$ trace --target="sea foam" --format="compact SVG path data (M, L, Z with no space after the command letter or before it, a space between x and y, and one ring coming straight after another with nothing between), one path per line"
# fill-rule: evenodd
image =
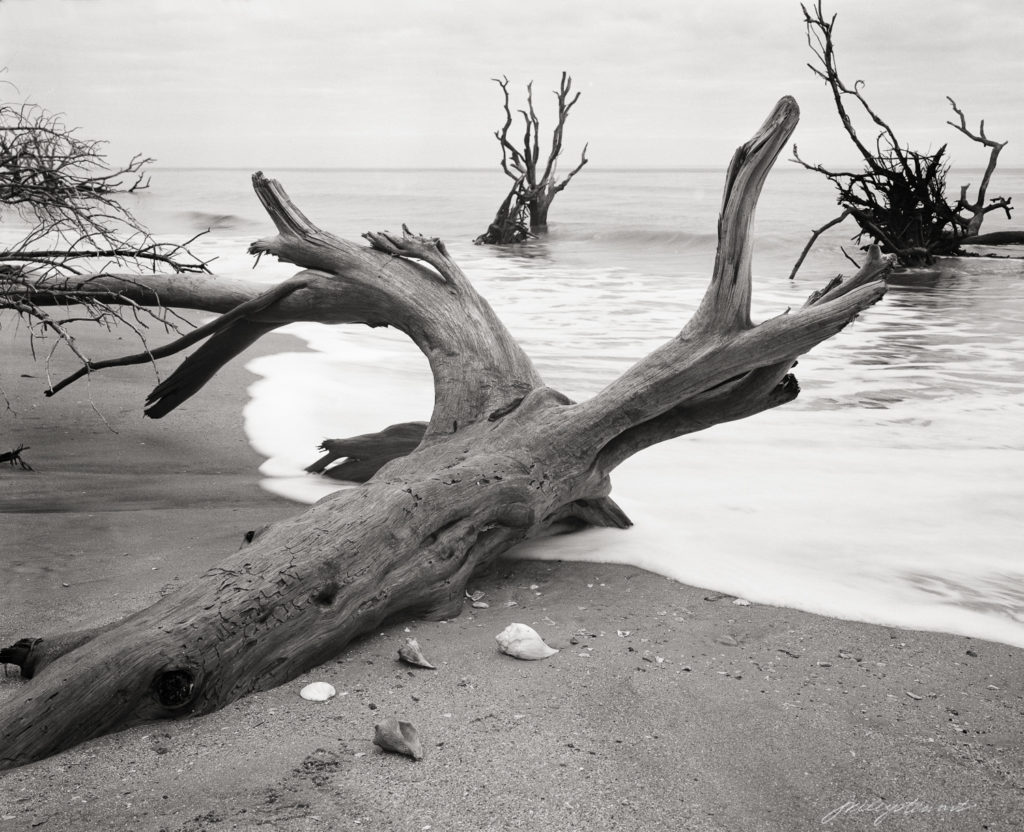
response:
M1022 453L968 442L940 453L920 439L913 406L894 404L882 411L851 408L811 410L781 409L656 446L627 461L613 475L614 497L636 523L630 530L594 530L530 542L509 552L514 557L630 564L685 583L743 597L755 603L779 605L847 619L972 636L1024 647L1024 573L1012 534L1015 513L1024 502L1024 488L1018 475ZM244 417L252 446L269 458L261 469L265 488L290 499L310 503L346 485L302 472L322 438L376 431L392 423L428 417L433 396L427 362L400 333L341 333L313 325L296 325L285 330L306 339L312 351L264 356L246 366L262 378L252 385ZM931 404L931 423L955 432L961 415L954 405Z

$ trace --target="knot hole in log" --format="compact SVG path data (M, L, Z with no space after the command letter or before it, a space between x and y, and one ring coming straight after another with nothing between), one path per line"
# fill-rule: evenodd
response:
M154 679L152 686L152 690L158 702L165 708L169 710L180 710L193 701L196 687L194 674L190 670L183 668L177 668L160 672Z
M316 593L311 597L314 604L321 608L330 607L334 602L338 594L339 588L338 582L331 581L326 584Z

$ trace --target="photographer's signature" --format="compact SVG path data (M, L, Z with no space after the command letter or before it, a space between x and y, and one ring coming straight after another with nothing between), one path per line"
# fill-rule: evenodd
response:
M851 800L825 814L821 820L821 825L827 825L842 817L851 816L867 816L874 826L880 826L887 818L914 815L929 815L938 820L966 812L976 808L978 804L968 801L963 801L956 803L932 803L916 798L910 800L890 802L879 798L861 801Z

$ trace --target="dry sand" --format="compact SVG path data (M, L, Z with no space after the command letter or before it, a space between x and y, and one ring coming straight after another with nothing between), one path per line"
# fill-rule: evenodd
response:
M746 606L627 566L502 561L472 584L491 605L446 622L405 621L361 640L336 659L281 687L243 699L206 718L147 725L93 741L46 760L0 775L0 832L8 830L436 830L807 830L811 829L1012 830L1024 828L1024 651L977 640L858 624L762 605ZM17 412L3 414L0 451L24 442L34 472L0 469L0 523L2 527L0 641L103 623L147 604L237 547L245 531L302 509L258 488L258 458L243 439L240 415L250 377L238 361L185 407L158 423L142 419L140 405L154 378L147 367L105 371L49 400L41 397L43 365L29 361L3 322L1 383ZM513 620L533 625L560 653L542 662L520 662L496 652L494 636ZM422 762L385 753L370 743L374 724L389 715L415 724L427 750ZM396 649L414 635L437 670L413 669L395 662ZM340 696L321 704L303 701L296 692L313 679L331 682ZM86 342L98 356L135 349L128 339L114 347L91 335ZM13 675L0 679L0 701L27 684Z

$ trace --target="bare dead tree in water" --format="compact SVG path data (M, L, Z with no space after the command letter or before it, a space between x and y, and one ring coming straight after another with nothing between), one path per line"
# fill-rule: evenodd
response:
M503 244L523 242L530 236L547 231L549 209L554 198L588 162L586 155L588 145L584 145L579 163L559 182L557 175L557 161L562 152L564 128L570 112L580 96L579 91L572 95L572 78L563 71L558 91L554 91L557 103L557 122L552 134L551 145L545 161L541 161L540 138L540 122L534 107L531 82L527 84L527 109L518 111L522 117L525 130L521 147L517 147L509 137L514 120L511 110L507 76L496 80L503 92L505 121L501 129L494 133L502 149L501 169L514 183L487 231L475 239L476 243Z
M84 321L108 327L121 322L131 327L145 345L145 329L152 323L173 327L181 318L163 307L151 308L126 302L124 294L96 291L90 279L124 269L154 272L206 273L206 264L188 250L189 242L171 243L155 240L121 199L149 187L145 169L153 160L138 154L122 166L109 164L104 152L104 142L80 138L61 116L32 103L0 103L0 210L29 226L0 247L0 310L14 310L28 326L32 346L38 336L55 336L54 347L64 343L86 367L89 361L77 345L70 325ZM59 314L40 303L36 288L45 285L47 300L58 301Z
M794 160L807 169L821 174L835 185L842 214L815 231L790 276L794 276L809 249L824 230L851 216L858 225L857 243L876 242L885 252L895 254L903 266L929 265L937 255L958 255L962 242L977 235L986 214L1001 209L1010 217L1010 198L997 197L986 201L987 189L1000 152L1007 142L997 142L986 137L983 120L977 133L968 128L965 115L952 98L948 99L960 122L947 122L964 135L989 149L989 160L975 201L968 200L969 185L962 186L959 200L951 204L946 194L949 167L946 144L934 152L917 151L902 143L888 123L874 110L863 95L864 81L858 80L850 86L842 80L837 66L833 36L836 14L826 21L820 0L811 11L802 4L809 47L817 60L807 66L829 86L840 121L866 166L860 171L838 171L803 161L794 145ZM870 143L865 141L858 133L847 104L862 110L878 132Z

